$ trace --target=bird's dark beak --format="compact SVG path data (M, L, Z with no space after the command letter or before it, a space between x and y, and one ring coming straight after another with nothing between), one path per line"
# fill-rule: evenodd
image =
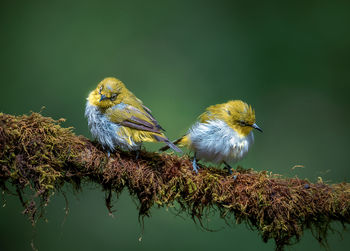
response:
M99 101L100 102L108 98L104 95L102 94L101 93L101 97Z
M254 123L254 124L250 126L253 127L253 128L259 130L257 131L263 132L263 131L258 125Z

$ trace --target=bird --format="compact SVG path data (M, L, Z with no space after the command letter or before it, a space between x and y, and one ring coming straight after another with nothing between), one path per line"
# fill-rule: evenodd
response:
M197 159L211 162L217 164L224 164L230 173L232 173L232 167L229 165L235 163L242 159L247 153L254 141L253 128L261 132L263 131L256 123L255 112L251 106L240 100L231 100L225 103L213 105L206 108L205 112L200 115L197 122L195 122L185 135L173 142L176 145L187 148L194 153L192 165L195 172L198 173L199 166L197 164ZM166 146L159 149L163 152L170 147Z
M163 133L164 129L159 124L152 114L150 109L145 106L141 100L136 97L133 93L128 90L123 82L116 78L112 77L107 77L101 81L93 91L88 95L85 110L85 116L88 122L88 126L92 135L102 146L104 150L108 151L108 156L118 148L124 151L136 151L136 159L141 149L142 142L164 142L175 151L180 152L182 151L170 141Z

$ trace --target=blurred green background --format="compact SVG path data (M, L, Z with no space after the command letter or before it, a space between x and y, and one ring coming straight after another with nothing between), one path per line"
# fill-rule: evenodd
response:
M254 146L244 161L240 162L243 167L270 171L291 177L296 176L316 181L318 176L329 182L349 182L349 149L350 31L350 3L346 1L273 1L148 1L32 1L2 0L0 11L0 68L1 76L0 111L17 115L46 108L42 114L57 119L63 117L67 119L65 126L74 126L76 133L90 137L84 116L85 100L88 94L105 76L117 76L152 110L171 140L181 136L207 106L233 99L243 99L256 109L257 122L264 130L264 134L256 133ZM39 250L258 250L272 250L274 245L271 241L267 244L263 243L257 233L249 230L244 224L230 228L214 213L207 224L218 232L204 232L187 217L178 217L169 209L153 209L151 218L145 219L145 231L141 242L137 241L142 230L137 220L137 206L126 190L114 204L117 211L114 218L110 217L104 205L104 194L97 186L86 184L82 193L74 194L69 187L65 188L69 201L70 213L64 223L64 198L60 195L54 196L47 210L48 223L40 222L34 230L25 217L21 215L22 208L17 198L5 196L6 206L0 208L0 250L31 250L30 243L32 237ZM329 235L330 250L343 250L350 245L350 233L346 231L343 239L337 234ZM302 241L289 250L319 250L320 246L312 237L310 231L306 231ZM155 150L161 145L147 144L146 149ZM304 165L305 168L290 169L295 165ZM342 228L335 224L336 230Z

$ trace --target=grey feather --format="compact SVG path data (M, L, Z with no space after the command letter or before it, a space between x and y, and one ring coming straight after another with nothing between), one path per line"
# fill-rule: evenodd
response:
M128 141L118 135L118 131L120 130L121 126L108 120L106 116L100 111L98 107L91 105L87 102L86 104L85 115L88 121L88 125L91 133L93 137L97 139L104 149L106 149L113 152L117 146L124 150L139 150L141 146L141 143L135 142L131 139L131 146ZM122 103L113 107L117 109L122 109L126 105Z
M230 163L235 163L244 157L247 153L254 140L253 132L251 132L245 137L240 135L223 121L221 120L211 120L204 123L198 122L192 126L188 133L191 141L191 147L196 154L198 158L215 163L221 163L225 162Z

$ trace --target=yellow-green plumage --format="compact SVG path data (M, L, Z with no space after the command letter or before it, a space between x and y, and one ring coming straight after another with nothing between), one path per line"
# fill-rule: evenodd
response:
M230 127L243 137L247 136L251 132L253 128L250 126L242 126L242 122L248 125L253 125L255 122L255 113L251 106L240 100L232 100L222 104L218 104L207 107L205 112L198 117L198 121L201 123L206 123L212 120L222 120ZM191 140L188 134L183 136L183 137L176 141L174 143L180 146L187 147L191 148Z
M196 172L198 168L196 162L196 158L202 159L216 163L223 163L229 167L228 163L233 163L241 159L248 151L251 144L253 143L254 139L252 131L253 128L261 130L255 123L255 113L251 106L240 100L233 100L222 104L219 104L208 107L204 113L199 116L198 120L190 129L187 134L174 142L177 145L186 147L193 151L195 155L193 164L193 168ZM166 150L168 147L164 147L160 150Z
M199 120L202 124L210 120L217 119L225 121L227 124L239 134L243 136L247 136L253 128L249 126L242 126L242 121L247 125L253 125L255 122L255 113L251 106L240 100L233 100L222 104L213 105L207 108L205 112L199 116Z
M115 78L106 78L99 83L96 89L89 94L85 113L88 120L90 129L92 133L100 142L103 146L113 150L116 145L124 149L131 150L138 150L142 142L165 142L176 151L180 151L177 147L172 144L166 137L162 131L162 128L151 114L151 112L133 93L129 91L121 81Z

